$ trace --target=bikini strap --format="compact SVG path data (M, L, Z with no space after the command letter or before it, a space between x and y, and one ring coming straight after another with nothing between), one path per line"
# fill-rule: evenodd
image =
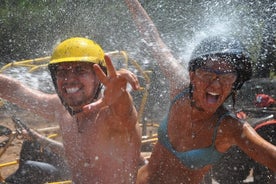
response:
M189 89L185 89L176 96L175 97L171 102L170 105L168 112L164 119L161 122L158 129L158 138L160 142L162 142L163 146L164 144L168 149L173 151L174 149L173 150L172 146L169 141L168 136L167 128L168 120L169 115L170 111L171 108L174 103L181 98L186 94L187 94L188 90Z
M229 111L227 111L227 112L220 116L215 126L214 135L213 133L212 141L212 145L215 145L215 142L217 134L218 128L220 125L223 119L227 116L229 116L242 122L246 122L245 121L238 118L233 112Z
M171 107L174 103L185 95L189 92L187 87L186 89L185 89L177 95L175 97L171 102L170 107L171 109Z
M224 113L222 116L219 117L219 118L215 126L215 127L212 139L212 146L216 145L215 144L215 142L217 134L218 128L224 118L228 115L229 115L229 112Z

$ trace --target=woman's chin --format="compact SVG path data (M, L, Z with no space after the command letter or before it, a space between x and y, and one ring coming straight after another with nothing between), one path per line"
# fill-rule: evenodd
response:
M219 107L219 106L222 104L218 102L220 101L206 101L206 103L205 103L203 108L204 110L204 111L212 113L216 112L216 111Z

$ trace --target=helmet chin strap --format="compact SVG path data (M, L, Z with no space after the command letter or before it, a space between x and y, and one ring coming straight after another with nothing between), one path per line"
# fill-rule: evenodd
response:
M73 116L83 111L81 110L83 109L78 110L74 110L68 106L67 107L69 108L66 108L68 112L69 112L71 116Z

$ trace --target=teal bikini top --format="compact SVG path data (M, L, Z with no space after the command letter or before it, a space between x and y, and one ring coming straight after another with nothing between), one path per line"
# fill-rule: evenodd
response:
M196 169L201 168L207 165L215 163L222 157L223 153L220 152L216 149L215 144L215 140L217 135L217 131L220 124L222 120L225 116L229 115L229 111L228 113L223 114L219 119L215 126L212 140L212 144L209 147L192 150L187 151L183 152L179 152L174 149L169 140L167 131L168 117L169 113L161 123L158 130L158 139L160 143L172 153L187 167L191 169ZM173 101L171 102L170 109L173 104L187 93L187 90L185 90L178 95L177 95Z

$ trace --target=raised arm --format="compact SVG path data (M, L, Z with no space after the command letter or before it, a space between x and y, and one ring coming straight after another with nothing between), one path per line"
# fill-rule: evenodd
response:
M171 88L177 88L182 87L183 89L183 84L186 85L189 83L188 70L181 65L179 63L176 58L172 55L171 51L163 41L161 38L157 29L153 22L147 13L138 1L139 0L125 0L126 3L132 16L138 30L141 36L146 42L147 46L163 73L168 79L170 83Z
M61 104L56 94L46 94L41 92L37 90L31 89L26 86L25 86L18 81L14 79L4 75L0 74L0 98L4 99L19 106L20 107L31 111L32 112L37 114L49 120L54 120L54 115L53 111L56 110L54 109L59 110L61 106Z
M237 127L236 131L234 131L234 134L235 144L241 148L247 155L255 160L261 164L266 166L274 171L276 171L276 146L273 145L265 140L260 136L259 136L253 128L247 123L246 123L241 126L239 126L240 128Z

